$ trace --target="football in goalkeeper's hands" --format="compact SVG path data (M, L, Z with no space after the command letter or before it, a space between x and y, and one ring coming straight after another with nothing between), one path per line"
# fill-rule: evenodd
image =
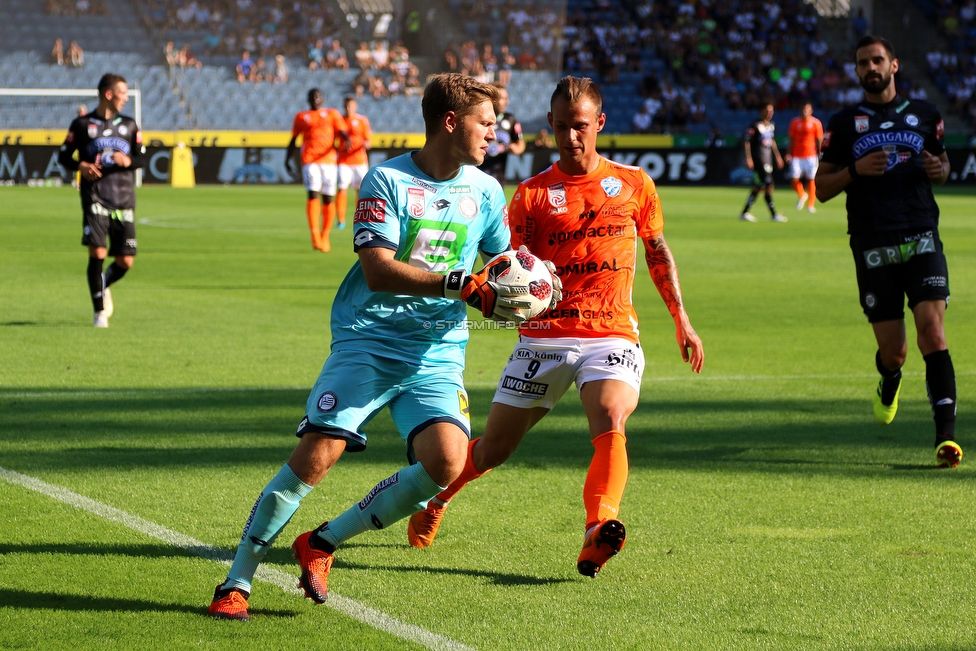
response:
M520 290L516 300L521 304L518 311L527 318L533 318L549 308L553 293L553 281L552 276L543 261L526 250L510 250L500 254L492 259L507 258L510 263L497 265L489 271L489 280L497 284Z

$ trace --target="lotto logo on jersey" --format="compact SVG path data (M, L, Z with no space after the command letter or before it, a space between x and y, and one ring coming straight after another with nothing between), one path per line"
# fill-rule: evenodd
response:
M357 202L357 206L354 218L354 223L385 223L386 204L385 200L372 198L373 199L362 199Z
M423 216L425 212L425 196L423 188L407 188L408 198L408 211L411 216L419 218Z

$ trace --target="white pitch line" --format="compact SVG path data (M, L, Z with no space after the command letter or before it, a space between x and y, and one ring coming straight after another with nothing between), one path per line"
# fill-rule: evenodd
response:
M21 399L102 396L180 395L189 394L289 391L311 391L311 386L279 386L277 387L230 387L167 389L99 390L65 390L45 392L4 393L0 387L0 399ZM754 375L702 376L692 374L678 377L643 377L643 383L709 381L754 381L851 379L878 378L876 373L863 374L830 374ZM464 382L467 388L485 389L497 387L497 382ZM923 377L925 372L903 372L903 377ZM976 371L962 371L956 370L955 376L969 376L976 375Z
M183 549L209 560L213 560L229 566L234 556L228 551L208 544L153 522L32 477L0 467L0 479L40 493L73 507L89 512L161 541ZM406 623L368 606L330 591L326 605L373 628L386 632L405 640L417 643L436 651L476 651L470 647L412 624ZM289 594L304 596L303 592L296 587L297 577L281 570L270 567L260 567L255 578L272 584Z

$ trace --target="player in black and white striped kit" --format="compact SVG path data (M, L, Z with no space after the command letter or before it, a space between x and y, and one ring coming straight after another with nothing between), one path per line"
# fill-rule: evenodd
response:
M73 120L60 151L58 161L68 171L80 170L80 192L83 215L83 235L81 243L89 249L87 276L94 312L94 327L106 327L114 308L109 286L121 279L132 266L137 250L134 219L135 199L134 170L144 165L144 150L141 133L135 120L119 113L128 100L128 87L124 78L114 74L105 74L98 83L99 102L94 111ZM104 260L109 254L115 258L103 275ZM78 160L72 155L78 151Z
M865 101L837 112L828 122L823 143L823 156L816 180L818 200L827 201L844 191L847 195L848 226L862 308L872 326L878 345L876 365L881 377L874 399L874 416L885 425L895 418L901 384L901 370L907 355L904 306L906 296L915 321L917 343L926 365L926 384L936 426L936 463L943 467L956 467L962 459L962 448L954 441L956 413L956 382L944 330L944 317L949 297L948 269L939 232L939 211L931 187L945 183L951 168L943 145L944 125L938 109L929 102L898 97L894 77L900 66L890 43L882 37L865 36L858 42L855 53L856 71L865 93Z

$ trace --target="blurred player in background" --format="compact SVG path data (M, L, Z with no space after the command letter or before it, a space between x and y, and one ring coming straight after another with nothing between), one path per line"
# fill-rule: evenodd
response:
M822 123L814 116L811 102L805 102L801 109L801 115L792 120L789 127L789 146L785 161L788 165L792 186L798 197L796 209L801 211L806 203L808 212L815 213L816 185L815 180L824 133Z
M641 168L617 164L601 156L596 149L597 134L606 123L600 91L590 78L565 77L559 82L551 98L549 121L559 153L559 162L519 185L511 203L509 215L514 245L525 245L539 257L551 259L563 284L563 301L521 327L519 340L499 381L483 437L472 442L462 475L429 503L427 509L412 516L407 530L410 545L424 548L432 543L448 503L465 484L504 462L516 449L527 432L546 415L575 381L586 414L594 452L583 488L585 513L584 544L576 565L581 574L592 577L625 545L625 528L619 518L619 508L628 476L625 424L637 406L644 363L632 296L637 254L636 240L642 241L651 276L675 323L677 341L682 357L697 374L704 363L703 347L684 310L675 262L663 235L664 221L655 184Z
M67 170L80 172L80 193L83 216L83 234L81 243L89 249L87 277L94 313L94 327L107 328L114 309L110 286L121 279L132 266L137 250L134 216L136 202L134 170L144 165L144 153L141 132L132 118L120 114L128 99L128 87L125 78L114 74L104 74L98 84L99 104L91 113L77 117L71 124L57 160ZM103 274L104 259L110 254L114 261ZM73 158L77 150L79 159Z
M876 419L883 424L892 423L897 411L902 368L908 355L904 313L905 296L915 321L918 346L926 365L926 388L934 416L936 465L955 468L962 459L962 448L954 441L956 414L956 381L944 331L944 317L950 293L947 264L938 230L940 212L931 188L946 183L951 168L944 147L944 124L938 109L928 101L906 99L897 95L895 77L900 67L892 46L885 38L868 35L859 40L855 52L856 73L865 93L865 102L838 111L830 118L823 144L823 158L817 178L818 199L826 202L844 191L847 195L848 226L862 308L872 326L878 346L875 363L881 376L874 398L873 409Z
M335 215L334 201L337 189L337 161L336 140L341 138L342 146L347 146L348 140L345 122L337 109L323 107L324 97L320 89L311 89L308 94L309 110L299 112L294 119L291 139L286 149L286 168L293 177L299 177L294 161L297 137L302 136L301 159L301 173L307 193L306 212L313 248L327 253L331 248L329 235Z
M509 154L520 155L526 150L526 143L523 138L521 125L513 114L507 111L509 104L509 97L508 92L504 85L494 84L498 91L498 98L493 105L496 115L496 132L497 140L490 146L484 162L480 167L481 170L493 176L501 185L505 186L505 172Z
M777 170L784 168L784 163L775 141L775 125L772 121L774 106L770 103L766 103L760 109L760 118L749 126L743 138L746 167L754 173L753 187L740 216L740 220L752 222L757 220L750 210L760 191L764 191L764 196L773 222L786 222L788 218L776 212L773 199L774 184L773 180L774 162Z
M354 96L346 96L344 100L344 118L349 139L348 146L340 148L338 152L338 192L336 197L338 228L344 229L348 198L347 194L350 186L358 192L368 168L368 152L371 148L372 133L370 123L367 117L357 113L358 104Z
M421 100L427 138L422 150L392 158L367 172L356 207L354 242L359 258L342 282L333 303L331 352L307 401L306 413L297 430L300 441L288 462L262 491L245 525L236 557L225 582L217 587L209 612L219 618L248 620L247 603L255 570L304 497L322 480L344 451L359 452L368 445L364 428L382 407L388 407L406 447L410 465L378 483L362 500L332 520L299 536L291 547L302 569L300 584L309 598L323 604L328 592L327 580L337 546L361 532L384 528L426 506L428 500L454 481L463 469L470 430L468 402L462 379L467 332L465 303L478 307L486 317L515 318L505 291L488 280L488 269L469 275L478 255L491 256L510 249L504 192L495 180L476 169L494 138L493 87L460 73L432 76Z

